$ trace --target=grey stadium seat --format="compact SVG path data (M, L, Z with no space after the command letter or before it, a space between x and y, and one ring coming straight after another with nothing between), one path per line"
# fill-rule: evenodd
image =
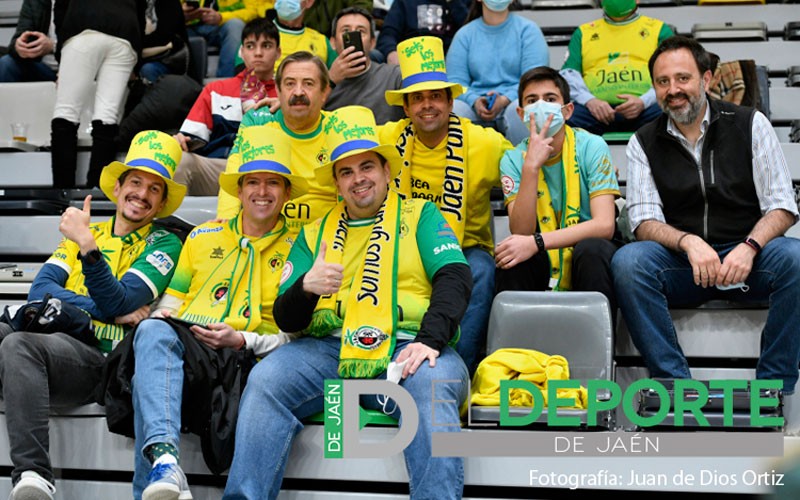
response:
M518 348L533 349L550 355L559 354L568 359L571 379L579 379L583 385L589 380L614 380L613 349L614 344L609 303L602 294L595 292L532 292L506 291L497 295L494 300L487 334L487 354L502 348ZM473 407L471 409L471 421L499 421L499 407ZM580 416L582 423L586 424L586 411L558 409L559 415ZM614 421L612 413L598 416L598 423L607 428L613 427ZM547 419L544 411L538 421L543 422ZM519 414L528 414L528 409L520 408Z

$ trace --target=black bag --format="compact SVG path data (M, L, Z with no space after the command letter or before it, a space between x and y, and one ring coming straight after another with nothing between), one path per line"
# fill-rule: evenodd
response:
M204 461L213 474L220 474L230 467L233 458L236 424L238 417L239 403L250 372L256 361L252 350L236 350L227 348L215 350L200 342L187 327L170 319L162 319L175 330L185 348L183 370L184 379L181 412L181 431L200 435ZM107 426L110 432L134 438L132 393L135 364L133 344L138 329L128 334L107 357L101 382L96 389L95 395L96 401L105 406Z
M64 333L88 345L96 347L100 344L94 334L94 326L90 316L78 307L46 294L43 299L16 306L6 306L2 315L0 321L9 325L16 331L21 331L37 333Z

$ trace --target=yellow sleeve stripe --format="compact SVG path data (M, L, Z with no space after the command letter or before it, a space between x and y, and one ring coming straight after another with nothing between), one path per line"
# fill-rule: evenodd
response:
M606 190L602 190L591 193L589 197L591 199L598 196L602 195L606 195L610 194L614 195L618 197L621 195L620 191L616 189L604 189Z
M165 292L165 296L168 295L174 297L178 299L182 302L184 301L187 295L186 293L180 291L170 287L168 287Z

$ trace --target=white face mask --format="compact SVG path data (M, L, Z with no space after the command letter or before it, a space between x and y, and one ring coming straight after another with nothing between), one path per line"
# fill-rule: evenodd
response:
M530 117L533 113L537 132L541 131L549 116L553 114L553 118L546 135L550 137L554 136L564 125L565 121L561 110L563 106L557 103L551 103L540 99L534 103L526 105L523 110L523 120L526 126L530 129L531 118Z

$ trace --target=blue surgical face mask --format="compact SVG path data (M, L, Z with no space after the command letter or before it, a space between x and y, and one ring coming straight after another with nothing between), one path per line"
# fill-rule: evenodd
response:
M523 110L524 116L524 123L530 130L530 115L533 114L537 132L541 130L545 124L549 116L553 114L553 118L547 133L547 137L553 137L564 125L565 121L561 110L563 106L557 103L547 102L541 99L533 103L526 105Z
M512 2L512 0L483 0L484 5L490 10L494 12L502 12L508 8Z
M276 0L274 7L280 19L288 21L293 21L299 17L303 11L300 0Z

